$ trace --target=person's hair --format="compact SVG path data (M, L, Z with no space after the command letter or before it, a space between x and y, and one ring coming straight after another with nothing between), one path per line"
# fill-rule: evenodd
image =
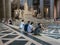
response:
M31 26L33 23L34 22L31 22Z
M26 22L29 23L30 23L30 21Z
M40 23L37 24L40 25Z
M21 21L24 22L24 20Z

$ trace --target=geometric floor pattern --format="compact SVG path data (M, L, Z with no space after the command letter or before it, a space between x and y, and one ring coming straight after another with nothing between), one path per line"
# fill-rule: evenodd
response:
M51 43L49 43L36 37L29 34L27 35L24 33L19 32L19 30L15 30L7 26L2 26L4 27L0 27L3 29L0 29L0 38L2 41L4 45L51 45Z
M17 45L25 45L25 44L28 45L29 41L22 36L18 35L16 32L13 31L7 31L6 29L5 31L1 31L0 33L2 33L0 34L0 37L2 39L2 41L5 45L16 45L17 44ZM35 45L34 43L30 42L31 45ZM6 31L7 31L7 32ZM3 33L4 32L4 33Z
M43 32L43 34L49 37L56 39L60 39L60 30L59 28L57 33L56 29L50 29L47 31Z
M60 24L55 23L57 24L55 24L54 22L53 24L49 24L48 26L48 30L47 30L43 33L47 34L47 36L57 39L60 39Z
M4 45L38 45L36 44L40 45L41 45L41 44L29 38L28 38L20 33L10 28L6 28L5 26L5 29L0 30L0 37Z

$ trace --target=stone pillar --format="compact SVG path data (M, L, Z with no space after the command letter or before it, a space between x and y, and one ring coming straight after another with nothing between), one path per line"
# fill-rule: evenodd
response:
M4 20L6 18L5 15L5 0L3 0L3 10L4 18L3 16Z
M9 0L9 17L11 20L11 0Z
M0 0L0 23L2 21L3 15L3 0Z
M50 0L50 18L53 19L54 17L54 0Z
M60 17L60 0L57 0L57 17Z
M5 0L5 11L6 17L6 21L8 21L8 19L11 19L11 0Z
M56 18L57 13L56 6L54 6L54 18L56 21L57 16Z
M40 9L41 17L43 17L44 13L43 12L44 4L44 0L40 0Z
M17 7L19 10L20 6L20 0L17 0Z
M28 12L28 7L27 0L25 0L24 7L24 14L27 14Z

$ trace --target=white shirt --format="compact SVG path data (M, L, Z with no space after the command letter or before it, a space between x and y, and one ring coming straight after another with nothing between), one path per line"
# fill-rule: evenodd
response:
M29 34L32 30L33 28L33 26L29 24L28 29Z
M22 29L24 29L24 22L21 22L20 27Z

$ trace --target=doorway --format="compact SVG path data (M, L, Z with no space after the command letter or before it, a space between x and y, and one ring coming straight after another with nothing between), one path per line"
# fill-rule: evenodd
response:
M50 7L44 7L44 18L48 19L49 17L50 19Z
M50 19L50 0L44 0L44 6L43 13L44 13L43 17L46 19Z

